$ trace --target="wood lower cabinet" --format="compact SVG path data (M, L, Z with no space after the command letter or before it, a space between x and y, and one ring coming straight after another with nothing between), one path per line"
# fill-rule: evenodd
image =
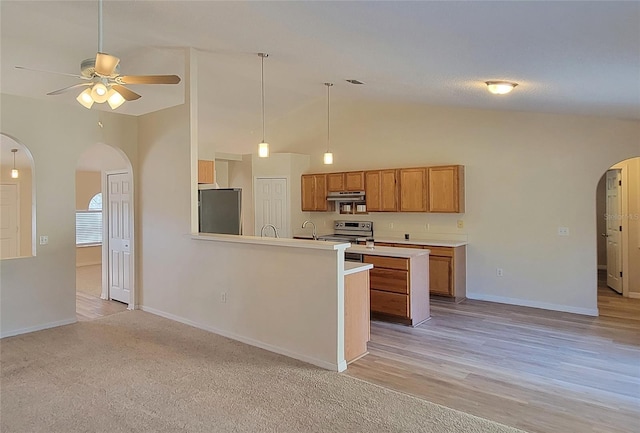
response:
M371 255L363 255L363 262L373 264L374 268L370 272L370 284L371 312L394 317L405 323L415 326L430 317L428 277L428 270L429 264L427 255L405 258Z
M458 165L451 166L427 167L428 187L427 195L428 199L428 212L453 213L465 213L465 207L464 172L464 166Z
M466 246L452 247L440 247L424 246L422 247L430 250L429 263L430 269L429 280L430 294L435 295L448 297L459 303L466 298Z
M367 343L370 339L370 296L369 271L366 270L345 276L344 287L344 299L345 321L344 327L345 359L348 363L360 358L367 353Z
M333 203L329 204L327 200L327 174L312 174L310 175L302 175L301 180L301 205L302 211L326 211L335 209Z

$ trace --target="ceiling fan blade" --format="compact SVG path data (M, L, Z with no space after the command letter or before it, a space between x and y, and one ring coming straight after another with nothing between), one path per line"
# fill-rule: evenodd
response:
M141 98L141 95L138 94L121 85L115 84L114 83L111 87L116 91L127 101L132 101Z
M122 76L118 77L118 81L124 84L178 84L181 80L179 76L175 75L130 75L128 76Z
M99 75L109 77L113 75L116 68L120 60L120 59L114 56L104 53L98 52L96 56L95 67L95 72Z
M39 72L48 73L67 76L81 79L86 80L90 80L91 78L79 75L67 73L57 72L53 71L43 70L31 68L20 66L15 66L16 70L17 69L32 71Z
M93 84L93 82L89 82L85 83L81 83L73 85L60 89L47 93L47 95L58 95L74 89L82 87L89 86Z

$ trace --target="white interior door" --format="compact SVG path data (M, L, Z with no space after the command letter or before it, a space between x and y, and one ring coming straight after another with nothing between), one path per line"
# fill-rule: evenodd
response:
M609 170L606 174L606 233L607 247L606 251L607 255L607 285L617 292L622 294L622 265L621 224L621 196L620 192L621 170Z
M107 232L108 242L108 276L109 298L126 303L130 302L132 282L133 276L131 272L133 259L131 253L132 225L131 182L129 173L107 174L108 216Z
M258 237L263 226L267 224L272 224L278 229L279 237L290 237L289 208L289 204L287 182L287 178L256 178L255 185L255 233ZM265 236L273 236L273 232L271 228L265 229Z
M19 222L18 189L16 184L2 184L0 187L0 258L19 257Z

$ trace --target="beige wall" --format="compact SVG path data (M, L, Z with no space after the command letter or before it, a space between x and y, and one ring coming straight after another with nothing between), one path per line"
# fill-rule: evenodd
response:
M243 235L255 235L254 224L254 207L253 188L252 165L252 155L244 155L241 161L229 161L229 188L242 188Z
M101 191L101 171L76 171L76 210L87 210L88 208L89 202L93 196Z
M75 175L78 158L86 148L96 142L103 142L121 149L128 156L135 170L137 162L137 143L138 131L136 118L111 113L85 109L79 105L65 104L50 100L25 98L1 94L0 105L1 131L23 143L33 154L36 184L36 236L49 235L49 245L37 246L35 257L0 261L0 272L2 289L0 293L0 333L4 336L76 321L75 308ZM98 114L101 118L105 128L97 127Z
M307 153L311 155L310 172L318 172L447 164L461 164L466 166L466 213L462 215L406 214L368 214L376 225L376 230L401 236L408 231L415 236L428 238L435 235L466 236L469 240L467 266L467 294L473 298L591 314L597 312L596 283L596 186L603 172L619 160L640 155L640 122L594 117L499 111L366 102L334 101L336 116L331 128L335 165L322 165L323 133L313 127L313 119L322 117L323 108L321 102L306 108L270 127L270 140L273 152ZM335 213L312 213L312 218L326 224L341 216ZM570 228L570 237L559 237L556 230L561 226ZM457 219L464 220L464 230L456 229ZM497 267L504 269L504 277L496 277Z
M33 253L33 235L32 206L33 202L32 173L30 169L19 169L19 179L11 179L11 165L3 165L0 170L0 182L4 184L16 184L18 188L19 200L19 220L20 228L19 251L18 255L22 257L31 256Z

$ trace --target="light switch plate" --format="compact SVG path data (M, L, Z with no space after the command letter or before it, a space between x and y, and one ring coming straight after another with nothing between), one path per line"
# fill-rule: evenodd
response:
M569 228L567 227L558 227L558 236L569 236Z
M48 243L48 236L44 235L42 236L40 236L40 245L47 245Z
M462 220L457 220L457 227L460 229L464 228L464 221Z

